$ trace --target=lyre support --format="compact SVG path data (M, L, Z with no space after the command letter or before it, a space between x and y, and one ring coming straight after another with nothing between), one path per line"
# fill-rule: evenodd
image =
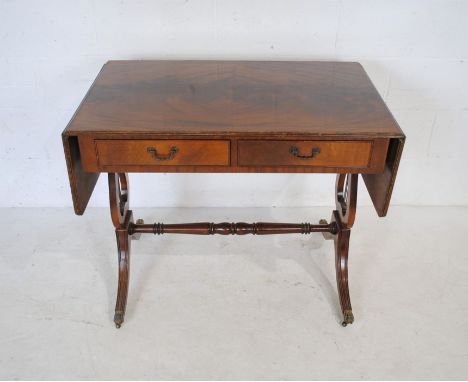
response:
M246 223L242 222L232 223L228 222L216 223L207 222L168 224L160 223L146 224L140 219L134 223L132 213L129 207L129 187L127 174L108 173L111 214L112 220L116 229L116 233L119 261L119 276L117 297L114 320L118 329L124 320L129 283L130 247L130 238L137 238L142 234L153 234L157 235L166 234L221 235L237 235L302 234L309 234L313 232L322 232L327 239L333 239L335 248L335 263L338 294L343 317L342 325L346 326L354 321L349 294L348 281L348 258L350 231L355 219L357 192L357 174L337 174L335 193L336 209L329 224L326 220L320 220L319 224L301 223L274 223L268 222Z
M324 238L334 240L335 254L335 266L337 287L340 304L343 316L342 326L346 326L354 322L354 318L350 298L348 280L348 264L349 242L351 230L354 223L356 211L358 174L338 174L336 179L335 194L336 209L332 214L331 223L336 223L337 232L332 235L325 233ZM320 220L322 224L327 222L324 220Z
M129 209L129 188L128 175L124 173L114 174L116 173L109 173L108 176L110 206L110 208L112 221L116 229L123 225L125 220L126 214Z
M121 173L117 174L109 172L108 177L111 217L115 228L118 252L118 287L115 310L114 321L117 328L119 329L124 320L127 300L129 281L130 253L129 227L133 224L132 212L129 208L129 187L127 174Z
M352 228L355 218L356 210L357 194L358 174L338 174L336 179L335 192L335 199L336 209L340 218L341 223L348 228Z

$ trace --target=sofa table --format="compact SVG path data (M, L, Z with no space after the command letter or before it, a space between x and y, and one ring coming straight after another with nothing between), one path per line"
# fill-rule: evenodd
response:
M326 238L334 240L337 288L345 327L354 321L348 287L348 253L350 234L355 217L358 177L361 173L378 216L386 216L405 139L404 135L360 64L352 62L174 61L109 61L104 66L62 135L75 213L83 215L101 171L108 174L111 217L116 233L118 252L118 287L114 321L119 328L124 320L129 282L130 238L137 238L143 233L161 234L232 235L256 235L322 232ZM133 172L230 173L336 173L335 195L336 207L329 222L322 220L317 224L305 223L223 223L147 224L141 220L134 221L129 205L129 182L127 174Z

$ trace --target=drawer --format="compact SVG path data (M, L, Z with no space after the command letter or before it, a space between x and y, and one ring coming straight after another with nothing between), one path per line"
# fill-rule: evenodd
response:
M114 166L118 165L137 166L179 166L202 165L212 165L227 166L230 162L230 142L227 140L96 140L95 143L97 158L100 166Z
M346 168L348 167L357 168L366 168L370 166L371 162L373 147L373 141L309 141L243 140L238 142L238 160L239 166L294 166Z

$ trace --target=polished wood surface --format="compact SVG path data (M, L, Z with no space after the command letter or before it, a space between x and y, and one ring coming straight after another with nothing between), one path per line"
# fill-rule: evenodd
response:
M372 150L372 141L347 141L270 141L244 140L238 142L238 162L240 166L308 166L366 168L370 165ZM383 168L383 161L381 165Z
M246 172L293 173L336 173L343 172L376 174L383 171L386 161L389 140L382 138L363 140L312 140L293 140L289 139L277 140L268 139L254 140L237 139L232 137L228 139L169 139L150 140L144 139L97 139L87 136L80 136L81 160L84 171L90 172L219 172L241 173ZM309 158L314 149L313 158Z
M129 285L130 241L145 233L160 234L230 235L307 234L321 231L326 238L334 240L336 281L343 327L354 322L348 283L349 240L356 213L358 174L362 175L377 213L386 216L405 140L404 135L360 64L341 62L181 61L110 61L103 68L62 135L75 213L84 213L100 173L108 173L111 218L115 228L118 252L118 287L114 320L118 328L124 321ZM336 173L335 198L336 208L329 223L322 219L319 224L303 223L231 223L227 222L163 223L146 224L141 220L133 221L133 214L129 207L129 172L317 173Z
M226 61L109 61L103 68L91 89L68 127L71 134L124 133L135 135L142 133L216 135L240 134L244 135L273 134L282 136L294 134L398 137L403 133L360 64L353 62L296 62Z
M396 139L391 139L389 146L385 164L384 171L380 173L370 175L363 173L362 174L366 186L375 208L379 216L382 217L386 216L390 203L392 193L396 178L405 141L404 137Z
M70 136L64 132L62 136L62 140L67 167L70 186L74 209L76 214L81 215L83 214L99 177L99 173L96 173L85 171L82 162L82 153L79 146L78 139L76 136Z
M96 158L100 167L105 170L105 166L116 166L121 165L136 166L141 165L145 166L150 165L156 166L203 165L228 166L230 161L230 142L227 140L123 140L96 140Z
M364 175L365 183L378 214L383 217L387 212L405 137L401 130L360 64L351 62L273 62L251 61L110 61L104 66L63 134L63 139L75 211L78 215L84 212L100 172L233 172L297 173L306 172L331 173L359 173ZM204 148L170 152L171 146L151 151L140 141L160 141L165 139L176 141L186 139L198 141L205 139L225 141L229 148L228 159L223 148L213 148L215 153ZM283 151L263 151L259 154L248 152L253 143L244 143L253 139L268 141L297 140L297 156L293 158ZM301 158L308 155L302 152L313 139L326 148L311 161ZM364 163L367 152L368 142L372 145L369 162ZM263 142L258 148L272 147L270 142ZM289 143L277 143L289 149ZM149 160L152 152L154 161ZM335 141L329 144L322 141Z

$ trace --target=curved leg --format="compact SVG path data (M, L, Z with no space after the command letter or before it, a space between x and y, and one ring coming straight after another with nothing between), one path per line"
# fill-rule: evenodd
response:
M127 213L127 218L123 228L116 228L116 235L118 251L118 287L114 319L116 327L119 328L123 322L125 313L127 300L129 280L130 252L130 245L131 241L129 236L128 226L132 221L132 212Z
M338 213L334 210L332 221L337 222L338 233L334 236L335 258L335 264L337 287L341 309L343 314L342 326L346 326L353 323L354 319L349 293L348 280L348 260L349 242L351 230L348 228L343 228L337 218L339 218Z
M133 222L132 211L128 209L129 205L129 198L128 179L126 174L120 174L108 173L111 216L115 228L118 252L118 287L114 318L115 326L119 329L124 320L128 292L129 278L130 252L130 238L129 227Z
M336 233L324 235L326 239L333 239L335 250L335 266L337 286L340 304L343 315L342 325L346 326L354 321L349 291L348 280L348 262L349 242L351 230L355 219L358 174L337 174L335 197L336 203L336 209L332 215L331 222L335 223ZM322 222L327 223L324 219Z

